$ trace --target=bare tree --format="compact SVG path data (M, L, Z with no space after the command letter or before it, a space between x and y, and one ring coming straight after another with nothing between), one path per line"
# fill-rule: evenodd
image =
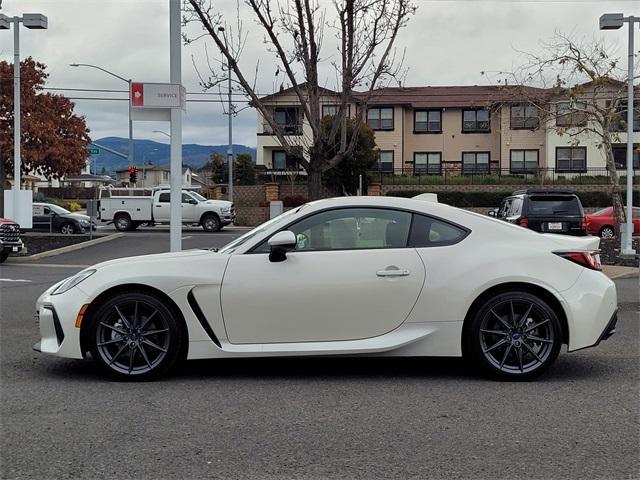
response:
M204 37L211 39L235 76L234 82L260 113L268 126L288 154L294 154L295 149L302 147L305 151L300 163L308 175L310 199L315 199L321 196L322 173L332 168L351 154L355 145L359 128L366 119L367 106L375 90L402 75L402 55L398 55L395 48L398 33L407 23L416 8L409 0L333 0L330 4L331 15L319 5L321 0L245 0L254 20L262 29L267 50L276 56L279 71L283 72L299 103L304 118L309 124L311 134L291 136L276 122L272 111L257 92L256 81L259 65L250 73L240 67L239 62L248 38L238 13L234 21L229 21L222 16L212 0L185 0L185 24L196 22L202 25L204 34L185 40L189 42ZM334 31L337 43L337 54L331 64L336 73L335 90L327 89L319 71L319 64L327 59L321 54L325 30ZM322 128L321 97L330 95L338 107L328 131ZM208 89L218 85L224 76L215 65L208 61L209 75L205 78L201 75L203 86ZM353 134L347 137L346 120L351 103L358 103ZM338 150L328 148L338 144Z
M496 72L507 86L504 90L509 92L512 101L519 99L524 103L536 106L540 117L541 126L554 130L560 135L569 137L573 145L577 145L586 138L595 139L606 160L611 198L618 230L620 224L625 222L621 198L620 183L613 152L613 144L620 141L620 133L626 130L626 72L619 67L619 61L602 40L583 41L575 39L571 36L558 32L552 40L543 44L541 53L524 53L525 62L513 72ZM626 175L634 175L632 170Z

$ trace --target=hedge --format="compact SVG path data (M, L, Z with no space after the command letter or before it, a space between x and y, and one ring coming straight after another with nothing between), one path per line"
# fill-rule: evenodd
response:
M497 207L504 198L511 195L512 191L507 190L500 192L438 192L438 201L456 207ZM611 205L610 195L605 192L576 192L581 200L583 207L588 208L606 207ZM424 190L404 190L402 191L391 191L387 192L386 196L404 197L409 198L422 193L428 193ZM640 191L633 191L633 201L634 205L640 204ZM626 201L626 192L623 192L623 201Z

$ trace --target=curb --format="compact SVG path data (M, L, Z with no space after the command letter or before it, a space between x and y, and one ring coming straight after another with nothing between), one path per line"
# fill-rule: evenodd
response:
M125 234L121 232L118 233L110 234L103 237L55 249L35 254L30 256L18 257L11 257L7 263L23 263L32 261L78 250L110 241L124 236Z
M622 273L608 277L612 280L619 279L639 278L638 277L640 274L639 272L629 272L627 273Z

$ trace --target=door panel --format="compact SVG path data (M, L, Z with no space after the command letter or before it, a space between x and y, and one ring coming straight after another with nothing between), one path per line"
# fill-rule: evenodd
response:
M286 261L274 263L269 261L267 254L232 255L225 273L221 294L223 317L229 340L233 343L264 343L351 340L379 336L396 328L406 319L417 299L425 279L424 266L415 249L411 248L320 251L289 251Z

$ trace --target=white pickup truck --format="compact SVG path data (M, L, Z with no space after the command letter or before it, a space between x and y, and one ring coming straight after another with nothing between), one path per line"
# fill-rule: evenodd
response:
M170 222L170 191L166 189L107 189L100 190L97 208L97 216L100 221L106 223L113 223L116 229L120 231L133 230L143 224L152 225ZM223 226L231 224L235 219L234 205L230 201L216 200L209 200L194 191L182 190L182 224L201 225L205 231L214 232L221 230Z

